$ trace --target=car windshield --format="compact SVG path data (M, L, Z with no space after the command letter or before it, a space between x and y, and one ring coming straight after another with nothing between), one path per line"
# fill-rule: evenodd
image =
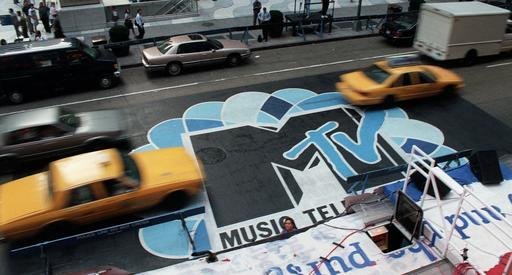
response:
M163 54L167 53L172 47L173 45L168 41L162 43L157 46L158 50Z
M401 16L395 20L395 23L401 26L406 29L410 29L411 28L416 24L417 20L417 16L415 15L405 15Z
M368 77L374 81L378 83L383 83L390 75L389 73L376 65L373 65L363 70L363 73Z
M77 128L80 124L80 118L78 117L72 112L68 110L64 109L60 109L59 114L59 122L60 122L72 128Z
M208 38L208 42L213 45L214 45L216 49L222 49L223 47L222 42L221 44L218 40L214 39Z
M122 156L124 165L125 173L125 175L132 179L133 179L138 185L140 181L140 177L137 165L136 164L132 157L126 154L123 154Z
M93 59L97 59L99 55L99 52L95 49L88 46L82 43L81 46L83 51L89 56Z

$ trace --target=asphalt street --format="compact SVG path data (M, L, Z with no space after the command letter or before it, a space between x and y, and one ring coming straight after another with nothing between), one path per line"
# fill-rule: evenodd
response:
M93 91L85 89L79 93L70 93L60 97L43 99L17 106L0 105L0 114L4 114L53 105L65 105L76 111L116 108L123 108L127 115L130 135L135 147L146 145L148 132L154 125L166 119L180 117L190 106L207 101L223 101L239 93L254 91L268 93L291 87L310 90L319 94L335 91L334 85L338 80L339 74L369 65L386 55L413 52L409 47L397 48L386 44L379 38L358 39L254 52L251 60L237 68L223 68L211 67L194 72L190 71L179 77L168 77L160 74L148 75L142 67L127 69L122 72L122 84L113 89L105 91ZM509 92L512 88L510 67L512 58L508 56L501 56L483 60L473 67L460 67L449 65L466 80L466 86L456 97L438 97L399 104L411 118L427 122L438 127L444 134L447 144L456 150L471 149L496 149L500 155L512 153L512 118L512 96ZM51 258L57 271L70 271L90 267L94 264L113 264L135 272L153 269L174 263L176 261L148 256L135 247L134 234L129 232L103 239L92 241L62 250L55 250ZM19 274L40 274L41 260L38 253L12 258L11 267Z

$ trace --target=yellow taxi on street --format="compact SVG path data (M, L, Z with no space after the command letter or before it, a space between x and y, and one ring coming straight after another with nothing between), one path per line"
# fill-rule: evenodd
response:
M384 104L389 105L397 101L407 100L432 96L442 93L451 93L465 86L462 78L452 71L437 66L429 65L423 65L412 55L406 56L397 56L380 61L365 69L345 74L340 76L341 82L336 83L337 90L351 103L355 105L365 105Z
M125 155L116 149L108 149L78 155L51 162L48 171L35 174L0 185L0 236L10 240L14 240L32 236L43 231L60 229L72 225L82 225L141 210L163 203L170 207L181 207L186 198L199 192L202 187L202 175L200 165L182 148L168 148Z

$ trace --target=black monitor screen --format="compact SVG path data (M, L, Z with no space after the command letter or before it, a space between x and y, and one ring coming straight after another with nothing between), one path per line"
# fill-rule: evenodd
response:
M423 215L422 209L402 191L399 191L398 195L396 208L395 213L395 218L413 237L418 238L420 233L420 229L422 221Z

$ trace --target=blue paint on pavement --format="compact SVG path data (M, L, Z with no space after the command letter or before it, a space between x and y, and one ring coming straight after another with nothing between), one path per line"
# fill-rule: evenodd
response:
M276 124L280 121L273 116L269 115L269 114L262 111L258 115L257 122L263 124Z
M340 93L336 92L332 92L330 93L326 93L310 98L307 99L303 101L298 104L299 107L305 110L311 110L334 106L339 105L344 105L349 104L343 97Z
M188 132L192 132L197 131L224 126L224 124L220 121L216 120L198 119L188 119L184 122L186 122Z
M181 134L185 132L183 121L180 117L176 119L171 119L163 122L151 129L148 134L148 138L152 144L154 144L158 148L177 147L182 146Z
M222 120L221 115L224 104L223 102L204 102L206 103L201 103L194 105L187 109L183 115L183 119L199 119Z
M267 99L267 101L262 105L261 110L273 116L278 119L281 119L284 115L293 105L281 99L272 96Z
M440 145L436 144L435 144L425 141L412 138L408 138L406 142L402 145L402 149L406 152L411 152L413 145L415 145L421 149L423 151L428 154L430 154L435 151L438 147Z
M317 96L317 94L309 90L298 88L288 88L286 89L282 89L274 92L272 95L273 96L280 98L288 102L293 105L294 105L306 99Z
M377 143L378 131L384 122L385 112L381 111L367 111L363 117L357 131L357 140L352 140L346 133L340 132L334 133L331 137L334 141L351 153L356 157L366 163L376 163L381 159L376 147Z

